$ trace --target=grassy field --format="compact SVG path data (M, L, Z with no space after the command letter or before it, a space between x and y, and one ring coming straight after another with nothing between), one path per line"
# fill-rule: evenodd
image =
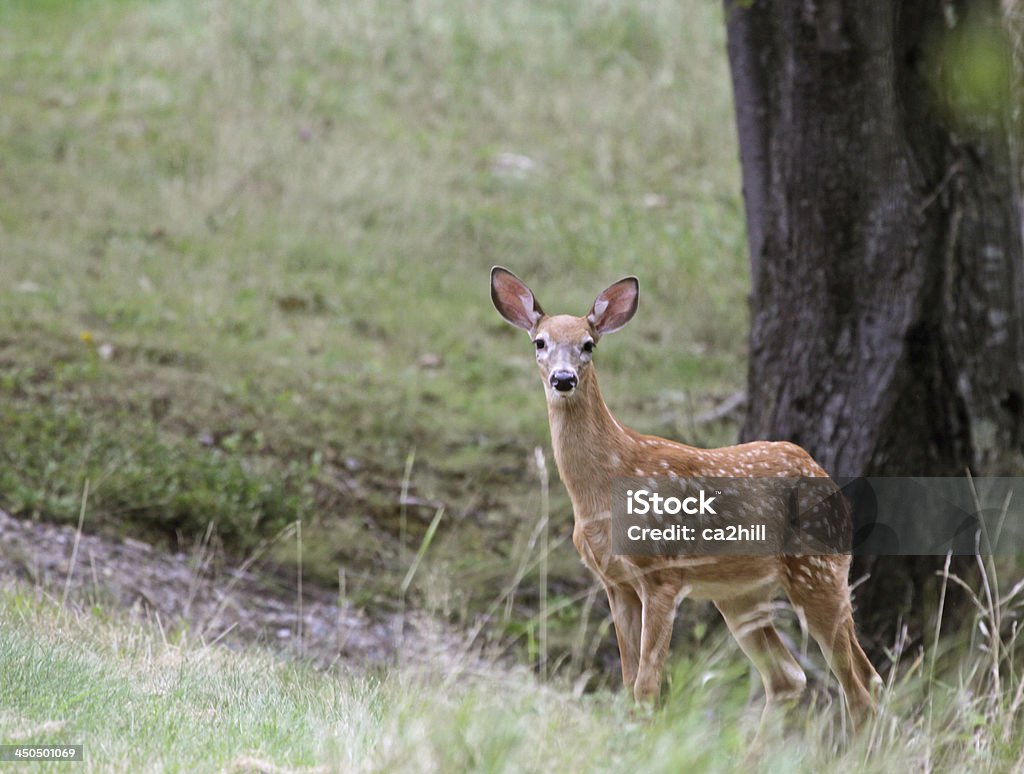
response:
M581 696L567 680L544 684L523 669L475 664L438 673L402 665L381 675L322 671L263 652L235 652L164 634L157 627L129 626L109 616L75 613L20 589L0 589L0 605L6 612L0 634L0 738L9 743L84 744L86 771L411 771L612 771L617 772L820 771L825 768L861 772L926 771L1011 772L1024 768L1024 684L1018 674L993 684L990 654L974 646L957 670L940 678L921 660L884 691L883 714L875 726L851 741L842 741L839 709L826 692L791 712L788 728L769 735L759 751L748 748L758 705L747 706L746 665L736 660L734 648L711 647L675 663L666 705L654 715L633 709L623 695L601 691Z
M605 396L626 422L702 444L729 441L736 429L728 424L697 425L693 417L742 386L747 312L743 225L721 10L715 3L421 0L263 1L0 0L0 506L19 516L75 522L88 479L87 527L188 547L213 523L224 549L243 556L296 520L303 522L305 572L332 585L343 566L350 595L389 605L440 504L446 510L409 595L459 619L470 619L508 578L540 516L534 447L547 448L546 414L528 343L493 312L486 287L491 264L506 264L532 283L549 310L585 312L597 291L627 272L642 279L642 311L631 327L601 348ZM551 555L555 596L576 593L584 577L571 548L560 542ZM552 489L553 535L567 535L570 515L562 488Z
M528 342L493 312L486 285L491 264L505 264L531 283L548 310L584 312L598 291L625 273L641 277L641 311L630 327L603 344L599 360L605 397L624 422L707 446L733 440L736 426L694 419L743 386L748 284L738 169L720 4L703 0L502 0L293 0L0 0L0 507L24 518L55 520L186 550L205 540L235 559L263 553L288 570L300 553L289 539L299 521L307 580L336 585L366 609L422 608L478 629L520 661L539 657L538 624L549 624L552 681L505 662L429 669L401 664L383 673L323 670L270 653L207 646L186 631L127 623L112 609L61 609L27 587L0 589L0 740L86 744L87 770L634 771L822 770L1021 770L1024 687L995 612L1020 600L996 594L969 641L946 642L942 652L892 654L884 716L866 735L844 743L834 689L821 687L794 715L788 732L745 761L752 726L746 664L700 624L675 658L665 708L649 716L606 687L611 678L596 651L612 637L568 538L570 513L561 485L551 484L551 544L537 542L545 501L534 449L548 447L545 410ZM550 549L550 596L542 609L537 591L539 557Z

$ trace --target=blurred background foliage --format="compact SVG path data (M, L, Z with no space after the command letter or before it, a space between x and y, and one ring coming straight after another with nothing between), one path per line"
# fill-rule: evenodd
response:
M546 413L528 342L493 312L487 286L490 265L505 264L530 282L549 311L583 313L599 290L626 273L641 277L641 311L631 327L603 345L599 362L606 399L623 420L644 430L709 445L735 439L735 423L694 420L744 384L748 281L738 167L721 7L707 2L388 0L204 1L194 0L0 1L0 507L20 516L76 522L86 479L91 485L85 528L188 547L212 525L226 552L242 555L301 518L309 577L333 585L343 568L350 594L377 605L396 603L399 582L440 503L447 512L410 593L417 601L464 620L493 598L541 515L534 447L548 448ZM559 485L552 492L554 595L571 594L589 582L567 540L572 514ZM294 547L275 557L287 565Z

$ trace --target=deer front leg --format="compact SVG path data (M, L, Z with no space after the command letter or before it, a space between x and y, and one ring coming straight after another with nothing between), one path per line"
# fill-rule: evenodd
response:
M637 678L640 659L642 622L642 605L639 597L633 589L626 586L617 586L609 583L605 585L619 649L623 683L627 690L632 691Z
M656 702L660 693L662 668L669 648L678 603L676 592L668 587L660 586L642 591L642 629L639 667L634 689L634 697L639 702Z

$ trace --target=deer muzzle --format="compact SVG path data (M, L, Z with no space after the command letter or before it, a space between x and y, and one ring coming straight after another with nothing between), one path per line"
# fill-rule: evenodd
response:
M571 392L578 385L578 377L574 372L566 370L558 370L551 374L549 380L551 385L556 391L566 393Z

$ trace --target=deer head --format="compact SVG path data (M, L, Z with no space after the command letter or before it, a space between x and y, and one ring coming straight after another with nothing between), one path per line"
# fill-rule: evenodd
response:
M638 307L639 285L637 278L632 276L621 279L600 293L586 316L558 315L550 316L545 313L530 288L507 269L495 265L491 273L491 296L496 309L507 322L528 332L534 344L538 364L549 403L570 400L575 396L578 386L587 380L595 348L602 336L623 328L634 315Z

